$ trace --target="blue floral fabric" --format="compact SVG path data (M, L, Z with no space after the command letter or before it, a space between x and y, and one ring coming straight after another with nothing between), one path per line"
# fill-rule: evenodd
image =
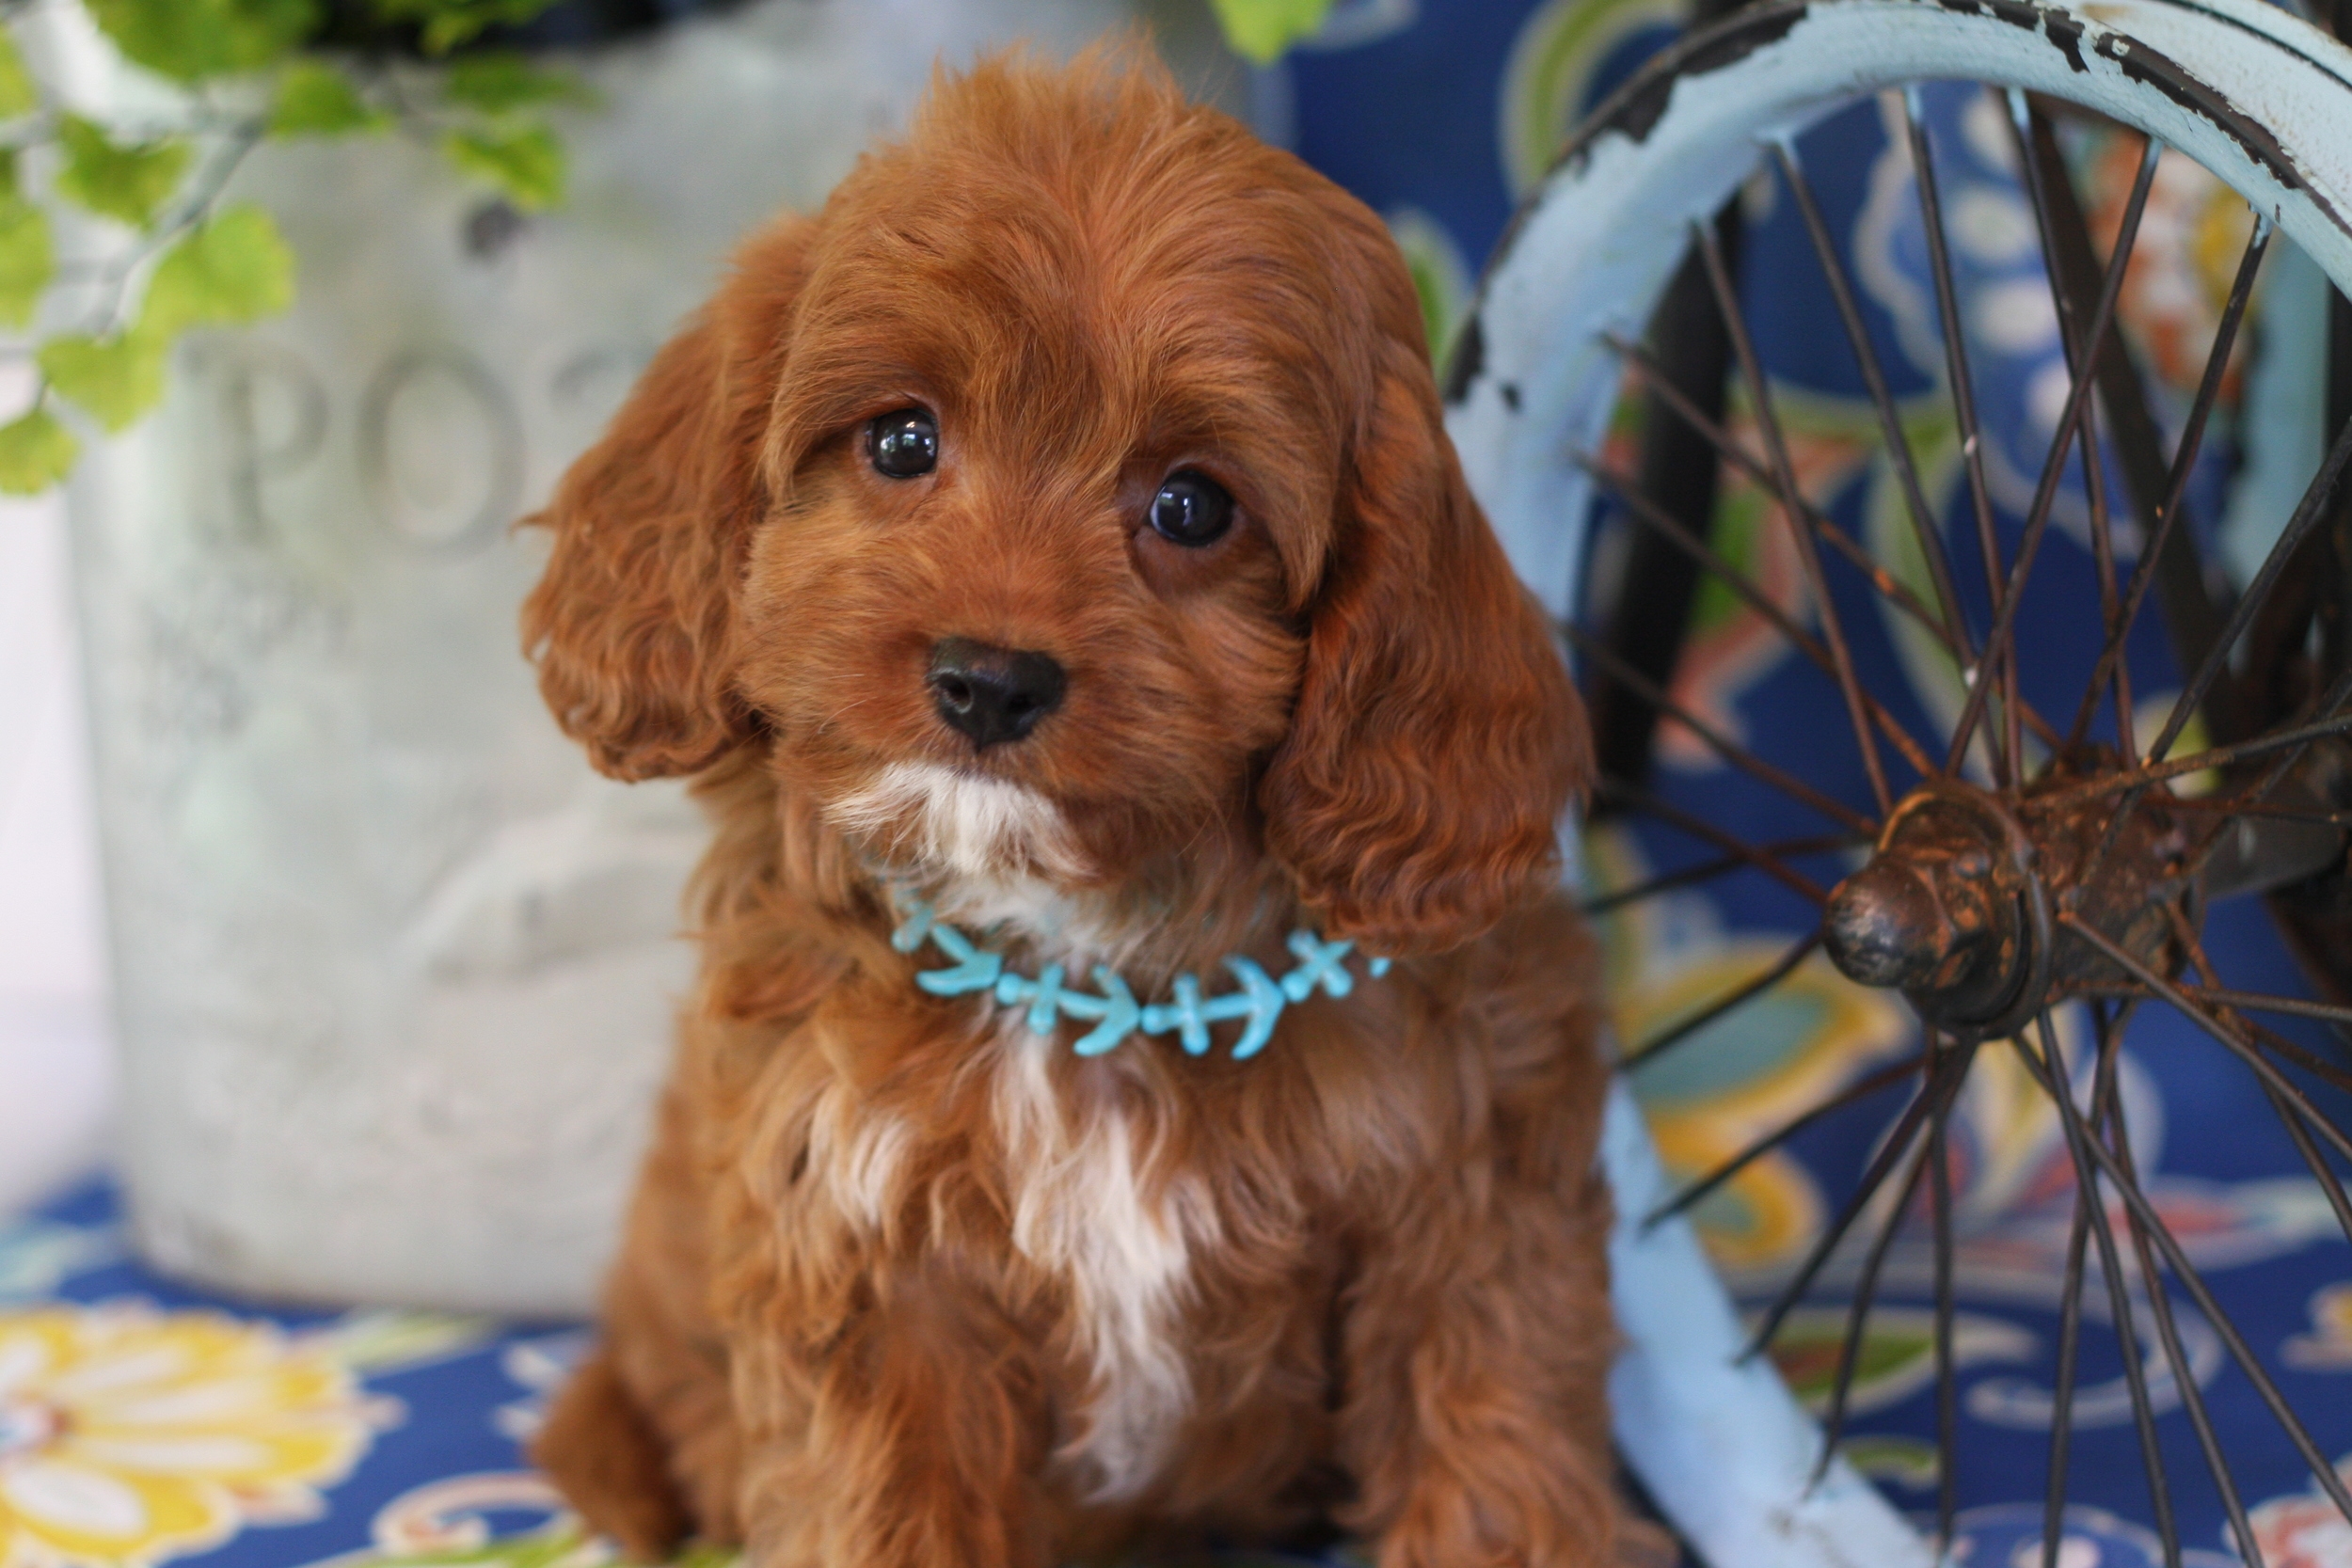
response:
M408 1311L292 1312L222 1301L158 1278L131 1260L111 1190L99 1185L0 1228L0 1561L11 1568L135 1568L170 1561L200 1568L602 1568L617 1560L609 1544L587 1535L519 1453L549 1395L589 1342L586 1329ZM2336 1562L2347 1535L2324 1498L2292 1486L2250 1498L2273 1562L2296 1567ZM2150 1532L2118 1513L2085 1505L2069 1512L2070 1567L2138 1568L2161 1561ZM1995 1392L2030 1402L2032 1321L1971 1310L1960 1327L1963 1359L2004 1370ZM2040 1534L2039 1504L1974 1504L1963 1514L1960 1561L2004 1564ZM2352 1369L2352 1288L2344 1289L2325 1320L2295 1329L2283 1308L2266 1321L2315 1377ZM1897 1405L1915 1386L1918 1325L1905 1318L1877 1377ZM1905 1460L1900 1438L1859 1438L1853 1451L1885 1475ZM1278 1568L1292 1560L1258 1551L1217 1555L1219 1568ZM679 1568L727 1568L725 1555L695 1548ZM2187 1560L2207 1568L2233 1560L2203 1550ZM1344 1549L1331 1562L1360 1564Z

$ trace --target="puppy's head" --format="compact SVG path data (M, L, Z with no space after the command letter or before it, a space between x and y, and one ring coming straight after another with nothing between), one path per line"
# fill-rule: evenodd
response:
M939 82L907 140L867 155L814 220L790 219L752 241L712 304L658 358L603 441L577 463L546 515L555 550L524 619L550 705L605 771L628 779L697 770L753 745L879 856L931 873L1027 874L1067 888L1108 884L1208 840L1262 845L1334 931L1391 953L1449 945L1485 927L1551 875L1554 822L1587 767L1582 719L1546 629L1470 498L1441 424L1410 277L1377 218L1330 183L1214 111L1186 104L1159 69L1115 53L1056 69L1007 58Z

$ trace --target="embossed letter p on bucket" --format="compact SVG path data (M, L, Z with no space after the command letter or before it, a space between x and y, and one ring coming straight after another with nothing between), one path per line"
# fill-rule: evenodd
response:
M601 103L565 119L573 194L560 213L524 219L461 186L433 154L395 138L261 149L229 195L266 202L299 254L298 301L287 318L187 344L162 412L87 459L71 490L126 1087L122 1160L140 1247L165 1269L212 1284L289 1296L556 1313L588 1307L635 1164L691 954L678 938L677 893L703 834L678 788L602 782L548 719L517 646L516 609L540 562L540 541L511 529L600 428L650 353L709 290L732 241L781 204L814 205L870 136L903 119L935 59L1024 34L1059 53L1136 14L1119 0L772 0L691 22L579 63Z

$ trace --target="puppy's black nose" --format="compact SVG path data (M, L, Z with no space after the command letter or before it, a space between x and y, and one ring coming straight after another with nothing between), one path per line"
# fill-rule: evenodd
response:
M1039 652L1007 650L962 638L947 638L935 644L927 675L940 716L950 725L972 738L977 749L1025 736L1040 720L1060 704L1066 686L1065 671L1055 659Z

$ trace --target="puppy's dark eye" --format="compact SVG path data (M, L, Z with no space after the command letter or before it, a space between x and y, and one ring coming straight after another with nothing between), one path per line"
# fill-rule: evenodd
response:
M1205 546L1223 535L1232 524L1232 498L1220 484L1199 471L1186 469L1168 476L1151 503L1150 520L1156 532L1174 543L1192 547Z
M911 479L930 472L937 463L939 445L938 428L932 415L920 407L908 407L878 417L868 424L866 443L869 460L877 472L893 479Z

